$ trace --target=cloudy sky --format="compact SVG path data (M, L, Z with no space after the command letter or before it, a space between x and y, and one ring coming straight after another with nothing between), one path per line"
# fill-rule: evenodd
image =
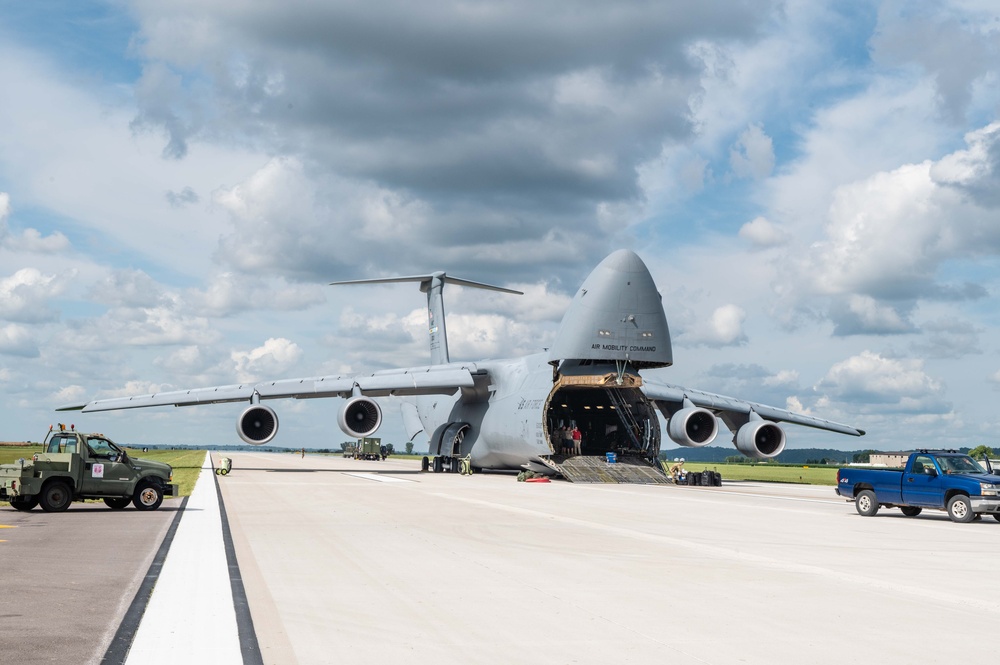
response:
M411 286L330 287L333 280L440 271L524 290L520 297L451 288L446 292L452 358L508 357L547 347L572 294L592 267L615 248L632 248L644 258L661 290L674 339L674 367L656 372L664 380L814 414L869 430L862 440L789 427L790 446L895 448L1000 444L1000 108L1000 9L994 0L887 1L883 2L692 0L649 2L340 2L336 0L38 0L0 5L0 440L38 439L58 419L129 442L235 444L236 405L82 415L53 413L56 405L97 397L424 364L428 358L424 296ZM282 420L276 445L326 446L345 440L335 423L338 400L272 402ZM398 416L389 415L383 437L402 443Z

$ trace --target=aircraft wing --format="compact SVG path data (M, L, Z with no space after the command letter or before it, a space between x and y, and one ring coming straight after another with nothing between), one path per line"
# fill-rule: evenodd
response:
M357 375L342 375L273 381L164 392L145 395L99 399L84 403L69 404L58 407L57 411L72 411L93 412L159 406L184 406L233 402L250 402L256 393L260 400L288 398L302 399L332 397L350 397L357 392L370 397L440 394L452 394L459 389L474 386L474 376L484 372L473 365L448 365L395 369Z
M778 408L739 399L673 385L643 380L642 392L668 417L681 408L686 398L695 405L712 411L734 430L749 421L752 411L765 420L784 422L856 436L863 436L865 431L850 426Z

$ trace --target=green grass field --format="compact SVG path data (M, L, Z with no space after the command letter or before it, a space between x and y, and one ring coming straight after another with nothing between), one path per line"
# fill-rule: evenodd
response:
M126 448L127 452L131 456L170 464L173 469L173 482L178 485L179 496L189 496L199 475L206 451L202 450L151 450L145 453L133 448ZM33 454L42 450L41 444L32 446L0 446L0 464L15 462L19 458L30 459ZM0 502L0 505L6 505L6 502Z
M698 463L685 463L685 468L690 472L698 472L707 469L719 472L724 480L738 481L743 480L767 482L795 483L832 486L836 486L837 467L780 466L769 464L758 464L754 465L732 464Z

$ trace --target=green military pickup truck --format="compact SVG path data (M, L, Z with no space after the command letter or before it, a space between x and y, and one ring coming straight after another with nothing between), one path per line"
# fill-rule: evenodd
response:
M177 487L172 483L172 468L164 463L130 457L125 451L102 434L88 434L61 427L49 431L41 452L12 464L0 465L0 501L8 501L16 510L29 511L39 504L46 512L60 512L66 510L71 502L87 499L102 499L111 509L123 509L131 502L138 510L156 510L165 496L177 496Z

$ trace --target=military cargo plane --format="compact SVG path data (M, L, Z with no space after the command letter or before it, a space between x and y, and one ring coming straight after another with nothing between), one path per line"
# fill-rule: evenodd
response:
M58 409L90 412L167 405L179 406L249 401L236 424L237 433L247 444L268 444L278 432L278 417L262 400L338 397L345 399L337 419L342 430L354 439L371 436L380 426L384 414L376 397L401 397L403 423L411 440L423 431L429 439L429 454L423 466L439 472L457 470L463 458L479 469L529 469L545 473L563 473L574 459L641 459L654 468L663 438L658 413L665 419L667 436L680 446L701 447L714 441L722 423L733 433L733 445L748 458L775 458L785 448L786 436L778 421L858 436L865 432L856 428L774 407L646 379L641 372L673 364L671 340L661 297L644 262L633 251L619 250L606 257L587 277L565 313L553 344L545 351L517 359L451 362L448 351L443 295L445 284L515 293L509 289L452 277L442 272L418 276L336 282L342 285L416 281L427 295L431 365L357 374L281 380L105 399L63 406ZM569 429L581 431L579 450L563 447Z

